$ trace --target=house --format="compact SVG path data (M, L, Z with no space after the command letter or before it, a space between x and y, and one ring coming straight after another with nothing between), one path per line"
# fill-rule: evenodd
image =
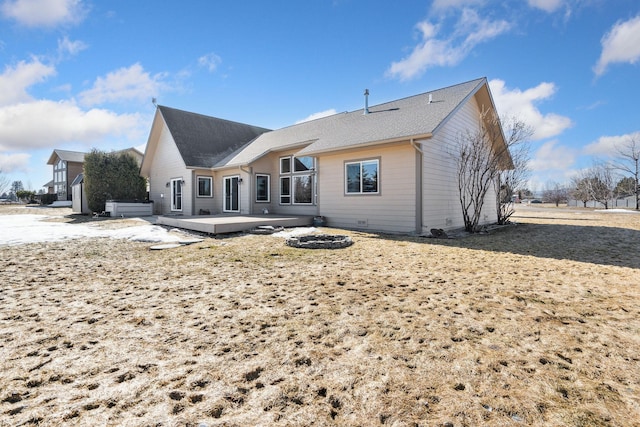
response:
M78 174L82 173L83 169L84 159L86 153L82 152L54 149L47 163L53 166L53 191L57 196L59 201L71 201L72 197L71 184Z
M150 198L155 202L156 214L188 215L233 213L242 215L266 212L277 214L324 216L328 226L401 233L424 233L433 228L451 229L464 225L458 195L455 160L451 148L463 131L477 129L482 111L496 109L485 77L472 81L369 107L367 97L363 109L338 114L271 131L265 129L159 106L153 121L140 173L149 180ZM496 221L495 194L488 194L482 220L487 223Z
M87 153L82 152L54 149L47 163L53 166L53 194L57 194L58 202L69 202L69 206L73 208L74 212L89 213L86 197L84 193L83 170L85 157ZM115 152L130 154L137 160L138 164L142 164L143 153L133 147ZM80 197L80 200L73 200Z

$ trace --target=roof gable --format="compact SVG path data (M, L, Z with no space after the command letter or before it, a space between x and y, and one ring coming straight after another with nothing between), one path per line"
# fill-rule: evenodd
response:
M83 152L71 151L66 150L54 149L47 163L48 164L53 166L56 162L56 158L65 161L70 162L74 162L83 163L85 156L88 153Z
M212 117L162 106L157 107L168 128L186 166L191 167L211 168L231 153L252 141L258 136L270 130L259 127Z

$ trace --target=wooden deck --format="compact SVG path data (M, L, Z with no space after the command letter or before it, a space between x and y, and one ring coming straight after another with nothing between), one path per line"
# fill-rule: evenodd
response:
M159 225L165 225L190 230L212 234L219 234L230 233L249 230L259 226L288 227L312 226L313 222L313 216L288 216L268 214L269 215L223 215L201 216L159 216L155 223Z

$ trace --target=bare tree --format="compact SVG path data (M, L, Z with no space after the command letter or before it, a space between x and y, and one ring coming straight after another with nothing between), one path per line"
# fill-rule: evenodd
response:
M464 132L459 134L451 154L456 163L457 171L459 196L466 232L477 232L486 195L495 183L500 171L512 168L513 164L508 147L503 141L505 141L499 118L494 113L483 110L480 115L477 129L473 130L468 129Z
M636 200L636 210L640 210L640 141L640 137L636 135L629 137L627 141L620 146L616 147L617 153L617 159L612 164L614 168L623 172L631 174L635 182L634 192Z
M571 197L575 199L583 202L583 207L587 207L587 203L591 198L589 180L588 174L584 171L583 171L572 178L571 182L572 184L572 189L570 192Z
M1 169L0 170L0 194L4 193L4 192L7 188L9 186L10 180L8 176L4 175Z
M566 202L569 196L569 192L566 186L560 184L556 182L551 182L547 184L547 187L543 193L543 199L553 203L558 207L560 203Z
M495 182L497 219L498 224L507 224L515 211L514 202L514 197L515 191L521 189L526 183L530 175L530 170L528 166L530 158L530 150L529 139L533 133L533 128L517 118L512 116L507 118L502 118L501 123L505 137L506 147L511 157L513 168L498 170Z
M605 209L609 209L609 202L614 198L615 180L611 167L603 163L597 163L588 170L588 179L587 184L590 198L604 205Z

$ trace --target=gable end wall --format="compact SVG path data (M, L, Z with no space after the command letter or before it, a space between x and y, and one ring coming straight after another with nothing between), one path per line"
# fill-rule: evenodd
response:
M451 229L464 227L457 183L457 169L456 162L450 153L458 138L467 128L475 132L479 118L480 109L474 97L461 107L451 119L430 139L422 142L423 158L423 215L422 219L423 233L429 233L431 228ZM492 223L496 221L495 204L495 193L492 186L485 199L480 223Z
M150 192L149 197L154 203L154 214L163 214L180 213L184 215L192 215L192 203L193 188L191 182L191 171L187 170L179 152L167 127L163 121L163 126L159 136L157 148L151 160L153 166L150 170L149 183ZM165 185L174 178L182 178L185 182L183 187L182 212L171 212L171 188Z

